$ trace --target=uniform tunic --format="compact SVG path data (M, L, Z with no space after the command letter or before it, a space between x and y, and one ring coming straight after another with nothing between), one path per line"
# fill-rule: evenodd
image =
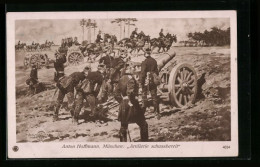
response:
M138 33L135 31L134 30L131 34L130 38L132 39L138 36Z
M128 124L131 123L137 123L137 124L140 128L141 141L148 141L148 125L146 121L145 122L144 110L142 110L137 99L136 98L138 95L138 84L134 78L131 74L124 74L120 79L118 85L115 90L115 98L120 104L118 116L118 119L121 123L121 127L119 133L121 143L122 142L126 142L127 140L127 134ZM130 102L133 106L130 106L129 103Z
M100 43L101 41L102 40L103 40L101 36L101 34L98 34L97 36L96 43Z
M150 56L149 56L142 62L141 67L141 73L140 77L141 81L142 89L143 107L147 107L147 103L148 103L147 97L148 91L150 91L153 103L154 109L155 112L159 113L159 101L157 95L157 86L152 82L147 85L145 85L145 81L148 72L154 73L158 75L159 75L159 73L157 63L155 59Z
M76 101L75 99L75 104L74 119L77 120L82 107L83 107L83 103L84 99L86 99L90 107L92 114L95 115L96 113L96 98L100 90L101 86L103 82L103 78L102 74L98 71L94 72L89 72L86 78L82 83L78 84L76 88L77 92ZM85 89L81 86L85 85L89 87L88 90L88 92L86 92L82 89ZM94 89L96 84L97 84L96 89Z
M120 57L119 58L115 58L112 62L112 67L110 77L112 83L114 83L118 82L119 79L121 74L120 70L124 67L125 63L123 59Z
M68 106L71 111L73 109L74 101L74 89L79 83L81 81L85 79L85 76L83 72L75 72L70 75L61 79L60 83L57 84L58 88L59 88L58 97L56 101L56 105L55 115L58 115L59 109L62 103L65 96L66 94L68 101Z
M64 76L64 63L66 63L67 59L66 61L66 57L65 55L61 55L54 63L54 67L56 71L56 76L54 80L57 81L63 76Z

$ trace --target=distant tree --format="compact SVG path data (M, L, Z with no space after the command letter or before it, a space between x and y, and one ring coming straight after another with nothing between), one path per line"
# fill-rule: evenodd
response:
M193 32L195 33L190 32L187 34L187 38L188 36L189 40L191 40L203 45L212 46L219 46L230 45L230 27L225 30L221 30L220 28L216 27L212 27L210 31L206 30L203 33L199 32Z

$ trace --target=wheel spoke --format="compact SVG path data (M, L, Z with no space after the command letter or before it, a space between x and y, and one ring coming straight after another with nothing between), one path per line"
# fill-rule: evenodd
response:
M187 87L187 91L188 90L190 94L194 94L194 91Z
M178 102L182 104L182 96L184 95L180 94L179 99L178 101L180 101Z
M177 84L176 83L175 88L179 88L180 86L180 84Z
M187 103L187 98L185 94L184 96L184 105L188 104Z
M177 77L177 80L180 82L178 83L182 83L182 81L180 77Z
M183 71L179 72L181 73L181 80L183 80Z
M194 82L194 78L193 78L186 83L189 84L190 84Z
M176 93L176 96L180 93L181 89L180 87Z
M189 73L185 79L186 81L189 80L189 79L192 74L192 72L189 72Z

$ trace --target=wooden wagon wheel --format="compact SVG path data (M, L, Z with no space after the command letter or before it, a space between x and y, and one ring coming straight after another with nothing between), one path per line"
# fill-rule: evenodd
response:
M197 93L197 75L195 70L191 65L184 63L185 64L180 64L175 66L172 70L170 74L169 79L168 88L170 101L177 107L182 107L187 106L195 102L196 97Z
M36 67L40 69L40 68L44 67L48 67L49 61L47 55L40 54L36 53L38 54L33 54L30 59L30 66L36 65Z
M76 65L78 65L84 62L84 56L79 52L73 52L69 54L68 59L69 64Z

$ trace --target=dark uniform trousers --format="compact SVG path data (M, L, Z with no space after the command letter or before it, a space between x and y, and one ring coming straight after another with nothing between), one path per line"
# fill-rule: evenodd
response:
M66 95L68 102L68 107L70 111L71 115L73 115L74 103L74 87L72 87L68 88L63 90L64 89L59 89L58 93L58 97L56 101L55 107L55 111L54 115L57 116L58 116L60 107L61 107L61 105L63 102L65 95Z
M79 114L83 106L83 105L84 100L85 98L88 103L90 107L92 114L93 115L97 114L96 113L96 98L94 94L89 94L85 93L82 91L78 91L77 94L75 101L75 107L76 105L74 112L74 118L77 122L79 118Z
M148 141L148 125L145 119L144 112L140 106L138 101L136 98L138 94L138 85L133 76L132 75L128 75L126 74L121 77L115 90L115 98L120 104L119 110L118 119L121 123L121 127L119 133L121 143L122 142L127 142L127 134L128 124L131 123L135 123L139 126L140 130L141 141ZM129 106L129 102L131 102L133 106Z
M159 113L159 100L157 96L157 86L151 81L147 84L149 85L145 85L145 80L150 76L147 76L147 73L154 73L158 75L159 75L159 73L157 63L155 59L150 56L149 56L142 62L141 67L141 73L140 80L141 78L142 92L143 106L145 109L148 105L148 101L147 97L148 91L150 92L152 99L154 108L154 112Z
M30 76L29 80L28 78L26 82L29 86L29 90L28 94L33 94L31 95L35 94L38 81L38 72L36 67L33 67L31 70Z
M59 82L58 81L57 86L59 89L58 93L58 97L56 101L54 113L54 119L55 121L58 117L59 110L66 94L68 102L68 107L72 116L73 116L74 112L74 89L76 85L85 78L84 73L82 72L74 72L69 76L62 79L63 80Z
M97 99L97 95L98 95L103 82L103 77L101 73L99 72L89 72L88 75L85 80L81 83L76 87L77 91L77 94L75 102L75 107L76 105L74 112L74 120L78 121L79 114L83 105L84 99L86 99L89 105L91 110L92 116L96 116L97 112L96 111Z

